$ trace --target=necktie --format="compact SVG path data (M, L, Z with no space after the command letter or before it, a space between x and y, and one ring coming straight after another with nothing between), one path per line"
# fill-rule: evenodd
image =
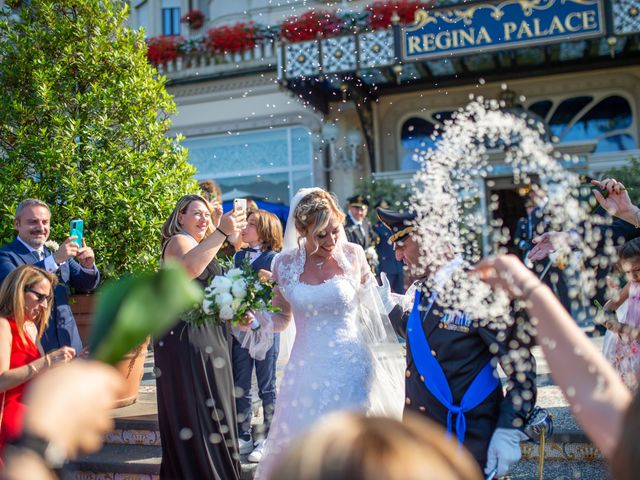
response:
M43 258L43 252L42 252L38 250L34 250L32 253L35 258L37 261L41 261Z
M243 251L256 253L257 251L258 253L258 250L254 248L248 247L244 248L242 248Z

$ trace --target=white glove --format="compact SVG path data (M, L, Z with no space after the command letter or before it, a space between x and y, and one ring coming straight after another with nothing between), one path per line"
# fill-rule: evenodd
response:
M397 304L394 300L389 281L385 273L381 271L380 277L383 285L376 285L378 292L383 304L386 313L389 314Z
M515 429L501 428L497 428L493 434L488 448L487 459L487 464L484 471L487 475L497 468L496 477L501 477L507 474L511 466L520 460L521 456L520 441L526 440L527 436L519 430Z

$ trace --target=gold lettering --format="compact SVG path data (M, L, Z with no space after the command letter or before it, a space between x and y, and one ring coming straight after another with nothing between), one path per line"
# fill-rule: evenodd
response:
M460 30L454 30L451 32L452 36L452 44L453 48L458 48L459 44L459 34Z
M534 25L534 35L537 37L545 36L549 33L548 32L547 30L541 30L540 27L540 19L536 17L533 21Z
M436 44L437 48L443 50L450 49L451 47L451 43L450 32L448 31L444 31L439 33L438 33L436 37ZM444 43L443 41L444 38Z
M595 19L596 13L595 11L588 11L583 13L583 25L585 30L593 30L597 28L596 17Z
M420 45L420 39L419 37L414 35L415 36L410 36L408 40L409 40L408 53L411 55L417 52L418 53L422 51L422 49Z
M530 38L534 35L533 34L527 22L526 21L522 21L519 29L517 33L517 39L522 39L526 34L526 37Z
M492 44L492 40L489 34L484 26L483 25L478 33L478 35L476 39L476 45L480 45L483 41L488 44Z
M511 39L511 34L515 32L517 26L515 22L506 22L503 24L504 30L504 41L510 41Z
M548 34L551 35L556 33L556 31L561 34L566 32L561 21L557 16L554 16L551 22L551 23Z
M581 30L580 25L580 23L576 24L577 25L572 24L572 20L575 19L581 20L579 18L583 16L581 12L572 12L574 13L570 13L565 19L565 22L564 22L566 30L572 32L576 32Z
M459 30L460 34L460 47L464 47L467 43L470 45L474 45L475 43L474 34L474 30L472 27L469 32L467 29Z
M433 34L424 34L422 39L423 45L423 51L426 52L434 51L435 49L435 44L434 46L435 39L435 35Z

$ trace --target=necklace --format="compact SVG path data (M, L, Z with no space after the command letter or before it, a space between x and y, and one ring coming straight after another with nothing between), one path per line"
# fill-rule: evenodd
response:
M326 259L319 261L314 261L315 265L318 269L322 269L325 263L326 263Z

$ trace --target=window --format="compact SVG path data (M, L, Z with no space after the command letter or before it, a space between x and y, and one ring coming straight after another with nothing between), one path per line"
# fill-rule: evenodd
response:
M162 35L180 35L180 0L162 0Z
M313 173L311 133L307 129L300 127L285 128L254 131L185 139L182 144L189 149L189 161L197 168L196 179L214 178L220 185L224 194L236 190L235 196L252 196L264 199L270 202L288 204L292 195L300 188L313 186Z
M430 121L420 117L412 117L405 121L401 130L401 151L400 166L401 170L418 170L420 157L429 149L435 148L437 144L437 139L433 136L437 134L438 128L443 125L452 118L454 111L439 111L430 114Z
M560 144L565 143L596 142L594 153L622 151L637 149L638 144L634 134L633 121L634 116L631 105L627 99L620 95L609 95L600 97L586 96L572 97L556 101L546 100L540 100L531 104L528 109L548 120L550 130Z

